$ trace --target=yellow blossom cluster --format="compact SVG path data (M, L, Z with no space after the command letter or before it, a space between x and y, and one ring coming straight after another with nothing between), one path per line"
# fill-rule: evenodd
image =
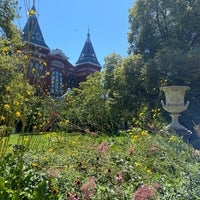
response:
M11 87L10 86L6 86L6 91L11 91Z
M44 60L43 62L43 65L46 66L47 66L47 64Z
M160 115L160 113L161 109L159 108L157 109L152 109L151 111L154 119Z
M18 110L15 114L15 115L18 119L21 115L21 114Z
M17 51L16 49L16 53L20 54L22 51L18 49Z
M174 142L180 143L180 140L177 136L173 135L169 138L169 142L175 141Z
M28 13L29 16L31 16L35 14L35 11L33 10L29 10Z
M9 104L5 104L4 107L5 110L9 110L10 109L10 105Z
M14 101L13 105L14 103L14 106L19 106L20 103L18 101Z
M0 118L1 121L5 121L5 116L3 115L1 115Z
M5 47L2 48L2 50L5 54L6 53L9 51L9 48L5 46Z

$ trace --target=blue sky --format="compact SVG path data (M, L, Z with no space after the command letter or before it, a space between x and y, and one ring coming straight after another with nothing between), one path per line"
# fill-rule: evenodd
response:
M88 27L90 34L92 43L99 61L102 66L104 63L104 57L114 52L119 54L123 57L127 56L128 43L127 38L127 32L129 31L128 14L128 9L133 7L134 1L135 0L74 0L70 1L66 0L36 0L36 8L38 16L38 20L46 43L51 50L57 48L62 50L69 59L69 60L73 65L77 61L87 37ZM32 7L32 0L19 0L19 5L21 8L19 13L22 17L15 24L22 29L23 29L27 20L27 9Z

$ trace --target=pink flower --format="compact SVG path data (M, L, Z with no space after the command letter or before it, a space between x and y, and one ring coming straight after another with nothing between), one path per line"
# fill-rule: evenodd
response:
M104 142L101 143L98 147L99 154L100 153L106 153L107 152L109 148L109 144L108 143L104 141Z
M154 193L152 189L148 186L146 185L141 186L143 187L138 188L136 192L134 194L133 200L143 200L154 199Z
M83 200L90 200L92 197L94 193L95 188L96 190L96 185L95 180L94 178L90 178L86 183L82 185L82 188L81 186Z
M121 182L123 177L122 178L122 174L121 173L117 173L115 177L116 182Z
M150 152L153 153L157 152L159 149L158 145L156 144L152 145L152 147L150 148Z

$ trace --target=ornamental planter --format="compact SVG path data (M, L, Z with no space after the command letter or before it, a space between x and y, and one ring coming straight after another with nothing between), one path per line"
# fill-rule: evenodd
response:
M164 86L166 87L161 87L160 90L164 92L165 96L165 105L163 101L161 101L161 102L163 109L170 113L170 115L172 119L171 123L165 128L168 130L174 130L179 136L183 136L186 139L188 139L191 134L191 131L187 130L184 126L180 124L178 119L180 115L180 113L184 111L188 108L189 102L188 100L185 105L185 94L190 88L191 87L183 86Z

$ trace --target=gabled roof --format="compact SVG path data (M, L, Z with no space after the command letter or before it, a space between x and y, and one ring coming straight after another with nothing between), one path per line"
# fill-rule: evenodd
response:
M79 58L77 62L76 61L76 65L87 63L90 63L100 66L100 65L97 59L92 43L90 39L90 35L88 31L87 38L87 39L85 43Z
M24 42L28 42L41 47L48 48L49 50L49 48L45 42L39 25L35 12L36 12L35 6L34 4L31 11L33 11L33 14L29 16L28 20L23 30L23 40Z

